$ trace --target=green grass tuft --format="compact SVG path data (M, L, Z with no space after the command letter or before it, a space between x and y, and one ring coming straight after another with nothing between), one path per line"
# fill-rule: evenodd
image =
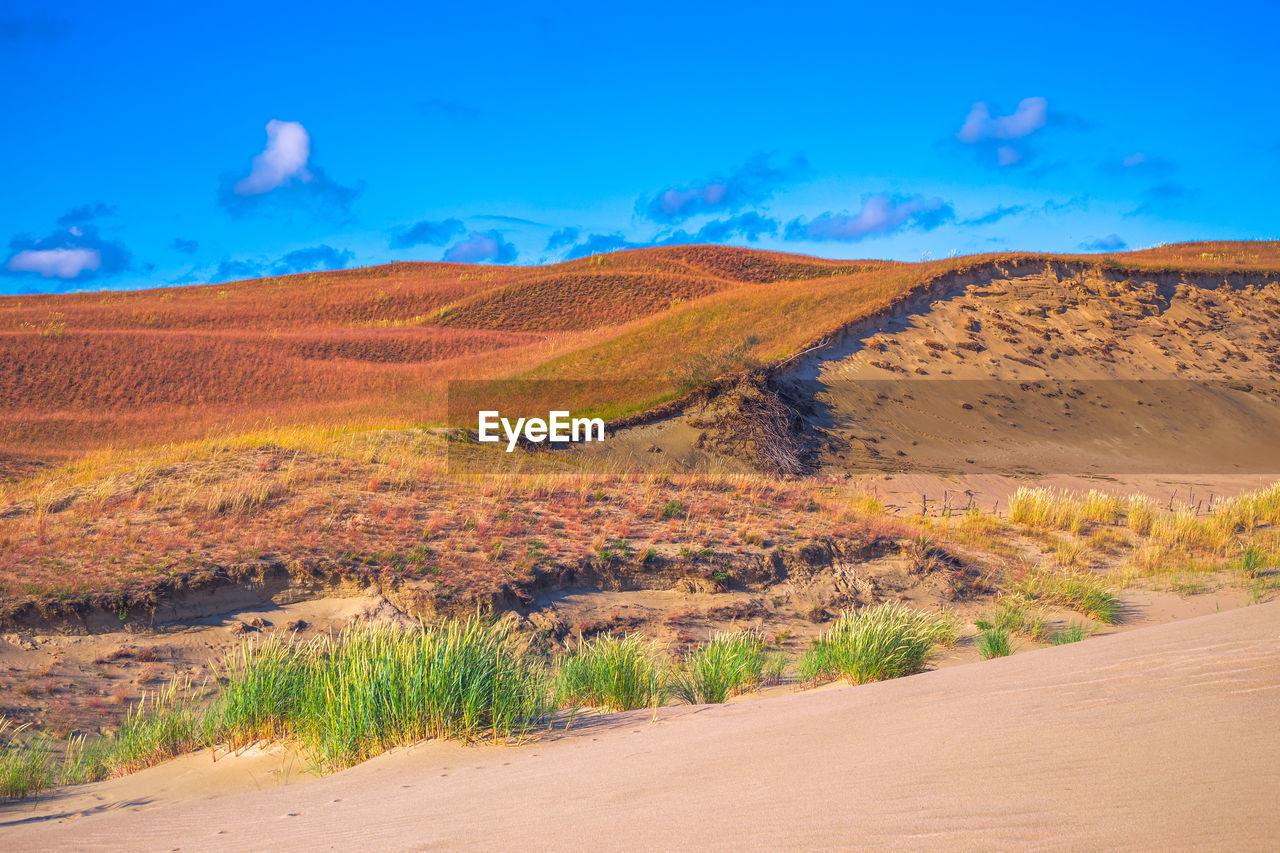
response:
M304 644L273 638L261 646L246 645L230 664L226 684L217 712L217 731L233 746L269 739L295 739L319 768L344 768L393 747L435 737L471 740L487 735L497 738L521 735L551 710L550 680L542 664L510 636L508 628L479 618L415 630L362 626L351 628L334 638L322 637Z
M173 680L165 689L147 696L130 710L119 728L110 738L87 747L82 742L80 751L68 750L68 761L64 769L64 782L91 781L109 776L133 772L199 748L213 741L208 716L195 708L193 701L194 693L188 680Z
M679 701L691 704L722 703L732 696L757 686L762 680L769 661L765 651L765 637L754 630L719 634L686 655L683 669L673 676L672 692Z
M1052 645L1063 645L1082 641L1088 637L1090 633L1088 629L1082 624L1078 623L1073 623L1060 631L1056 632L1052 637L1050 641Z
M14 727L9 720L0 718L0 799L19 799L37 794L56 783L57 779L50 762L50 743L45 737L21 738L25 725Z
M661 516L664 520L676 518L682 516L685 512L685 505L681 500L672 499L667 502L662 509Z
M621 639L605 636L581 643L573 654L561 659L557 682L557 704L569 703L615 711L622 711L661 705L666 699L666 673L653 645L636 634Z
M977 648L982 658L987 659L1008 656L1013 653L1013 647L1010 632L1002 627L995 626L983 631L977 642Z
M801 664L801 675L809 680L843 677L855 685L913 674L922 670L935 645L947 645L955 641L957 630L954 620L919 611L900 603L887 603L857 611L844 611L827 631L814 643Z
M1032 572L1010 585L1010 592L1031 601L1057 605L1073 610L1105 624L1118 624L1122 615L1121 601L1103 584L1094 577L1084 574L1060 575L1041 570Z
M1047 636L1047 625L1042 615L1030 611L1025 603L1013 598L1006 597L998 603L995 611L989 620L978 619L974 624L981 630L999 629L1011 634L1020 634L1036 642L1043 642Z
M1243 548L1238 563L1239 570L1246 578L1255 579L1261 576L1268 562L1268 555L1266 550L1260 545L1256 543L1250 543Z

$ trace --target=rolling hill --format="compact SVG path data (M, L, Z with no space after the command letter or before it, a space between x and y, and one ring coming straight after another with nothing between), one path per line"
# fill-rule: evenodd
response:
M945 274L967 271L980 278L1001 264L1062 262L1123 272L1180 270L1187 274L1253 271L1264 278L1280 267L1280 243L1198 243L1103 257L992 255L915 264L833 261L726 247L692 246L627 251L543 267L486 267L436 263L399 263L365 269L296 275L216 285L0 299L0 448L12 477L29 471L31 465L108 447L136 447L272 426L321 425L336 428L444 423L447 382L462 379L644 380L596 410L612 418L668 400L712 376L749 363L775 363L908 299Z
M596 348L660 317L679 317L709 297L730 292L784 290L806 280L845 281L885 264L856 265L742 250L694 247L622 253L540 268L401 263L367 269L299 275L216 285L123 292L0 298L0 355L7 367L0 382L0 451L19 458L66 456L103 447L180 440L267 424L325 423L335 425L439 422L444 419L443 392L448 379L516 376L574 352Z

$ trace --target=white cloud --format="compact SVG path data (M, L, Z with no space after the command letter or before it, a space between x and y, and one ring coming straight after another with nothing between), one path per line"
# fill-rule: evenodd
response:
M85 271L95 271L101 266L101 255L98 250L81 248L54 248L56 249L38 250L30 249L19 252L10 258L6 265L7 269L13 272L30 272L37 273L46 278L55 277L65 279L75 278Z
M833 241L856 241L867 237L885 235L910 227L929 230L954 220L954 210L951 204L939 198L926 198L920 195L904 197L882 193L865 198L861 209L856 214L825 212L805 223L798 219L788 223L785 236L788 240Z
M776 192L806 170L807 163L802 156L780 165L772 165L770 154L758 154L736 169L699 184L665 188L652 197L641 197L636 204L636 212L648 219L665 224L676 224L694 216L735 210L767 201Z
M494 230L483 232L471 232L468 237L454 244L444 253L443 260L447 262L470 263L492 262L500 264L510 264L515 260L518 254L516 247L505 239L501 232Z
M988 104L980 102L973 105L957 136L962 143L973 144L993 139L1006 140L1022 138L1044 126L1047 121L1047 100L1042 97L1030 97L1022 100L1012 115L992 117Z
M1122 163L1125 168L1131 168L1140 165L1145 162L1146 158L1145 154L1141 152L1137 152L1123 158Z
M235 184L234 193L243 196L259 195L277 188L296 177L309 182L312 177L307 168L311 145L310 135L300 123L273 119L266 124L268 140L265 150L253 158L250 174Z

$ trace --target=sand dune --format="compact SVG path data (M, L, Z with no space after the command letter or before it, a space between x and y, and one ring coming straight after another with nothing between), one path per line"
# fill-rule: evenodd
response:
M939 478L990 476L1017 480L1075 477L1112 478L1158 496L1191 486L1221 495L1233 492L1232 478L1280 474L1280 446L1272 439L1280 423L1280 332L1280 285L1269 275L1104 270L1076 263L991 263L976 269L937 276L925 290L852 324L795 360L773 369L770 384L803 424L824 436L808 465L831 475L926 474ZM751 458L704 440L727 415L695 403L684 413L610 435L609 442L574 449L581 456L627 467L750 470ZM1152 477L1174 478L1169 489L1150 482ZM1004 494L986 489L987 505Z
M786 379L793 396L814 402L814 423L847 439L847 446L827 454L824 467L836 470L896 470L1033 475L1068 473L1216 475L1280 471L1274 435L1280 414L1275 373L1280 357L1274 318L1280 299L1277 283L1228 276L1110 273L1050 265L1021 267L970 282L958 278L948 290L903 305L848 339L800 362Z
M823 690L725 706L666 709L651 723L649 714L615 715L580 721L569 734L518 747L472 748L437 743L391 754L332 777L222 796L201 795L191 759L127 778L63 792L36 805L9 806L0 813L0 847L7 849L454 849L622 849L834 847L977 848L981 847L1265 849L1280 832L1280 601L864 687Z

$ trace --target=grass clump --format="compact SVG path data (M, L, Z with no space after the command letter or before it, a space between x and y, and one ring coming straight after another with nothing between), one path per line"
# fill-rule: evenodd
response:
M612 711L622 711L661 705L666 697L665 671L652 644L634 634L620 639L605 635L581 643L574 653L561 661L556 686L557 704L566 703L599 708Z
M13 726L10 720L0 718L0 799L19 799L34 795L56 783L57 779L50 763L50 743L45 737L22 738L22 734L27 725Z
M1021 487L1010 497L1010 521L1035 529L1049 529L1066 530L1075 533L1081 532L1085 521L1082 503L1066 492L1047 489Z
M1146 536L1150 534L1156 520L1156 505L1153 498L1143 495L1132 495L1128 499L1127 525L1135 533L1141 536Z
M1083 551L1082 546L1076 541L1065 539L1060 539L1054 545L1055 560L1060 567L1074 567L1080 564Z
M1024 603L1013 598L1005 598L998 603L995 611L989 620L980 619L975 621L975 626L984 631L995 629L1010 634L1020 634L1036 642L1043 642L1047 637L1047 625L1042 614L1030 611Z
M1280 525L1280 482L1268 487L1241 495L1233 499L1222 502L1211 514L1211 519L1220 526L1229 530L1249 533L1262 525Z
M801 676L811 680L843 677L855 685L909 675L921 671L936 645L947 645L955 641L957 630L954 620L920 611L901 603L886 603L858 611L846 610L812 646L801 664Z
M1122 502L1119 497L1094 490L1090 490L1085 496L1082 503L1081 511L1085 520L1096 523L1109 525L1117 522L1123 513Z
M214 743L214 734L209 717L197 707L195 694L188 680L175 680L160 692L147 696L130 710L118 729L110 734L92 739L81 736L66 739L60 767L54 757L54 741L44 735L21 738L25 726L14 727L6 720L0 720L0 799L29 797L55 785L87 783L133 772Z
M992 549L998 547L998 536L1005 526L1002 520L997 516L990 514L984 513L975 505L969 509L961 516L956 529L961 542L967 546Z
M983 631L977 642L977 649L983 659L1008 656L1013 653L1013 647L1010 632L1002 627L994 626Z
M92 742L77 738L69 741L62 781L69 784L99 780L110 776L131 773L194 750L213 742L212 722L204 712L198 710L194 701L195 694L188 679L170 681L166 688L143 699L129 711L118 729L108 738Z
M1050 641L1052 645L1063 645L1082 641L1088 637L1090 632L1082 623L1072 623L1065 628L1055 633L1052 637Z
M1251 543L1243 547L1237 564L1239 570L1244 577L1251 579L1257 579L1264 573L1268 560L1267 550L1257 543Z
M1088 523L1109 525L1116 522L1122 514L1122 503L1120 498L1094 490L1082 495L1066 491L1041 488L1024 488L1017 490L1010 500L1010 521L1036 529L1056 529L1078 534L1082 533Z
M217 715L218 732L234 747L266 739L293 739L300 743L317 767L333 769L352 765L390 748L437 736L473 740L485 734L497 738L521 735L550 710L550 684L544 666L512 637L507 627L477 618L414 630L361 626L350 628L339 635L296 644L273 637L261 646L246 645L230 663Z
M1194 508L1184 507L1156 519L1151 528L1150 537L1156 543L1168 549L1183 553L1223 553L1237 541L1237 533L1220 517L1209 516L1205 521L1200 519Z
M691 704L705 704L720 703L759 684L769 663L764 636L755 630L718 634L686 655L682 670L674 675L671 691L679 701ZM780 675L780 667L770 667L770 671Z
M1061 606L1073 610L1105 624L1117 624L1121 618L1122 603L1108 588L1094 577L1083 574L1060 575L1041 570L1028 573L1010 586L1010 592L1031 601Z

